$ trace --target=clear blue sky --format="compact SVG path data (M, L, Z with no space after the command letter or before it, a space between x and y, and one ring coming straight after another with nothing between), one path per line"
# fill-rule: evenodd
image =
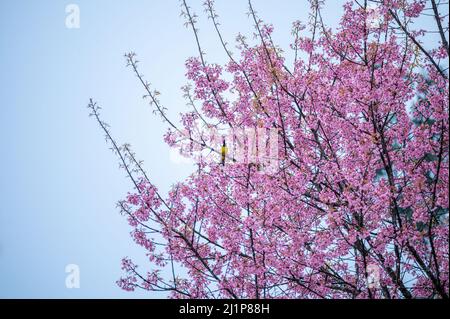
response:
M161 100L173 118L186 108L180 88L185 82L184 59L197 53L191 32L183 26L178 1L134 0L130 1L94 0L63 1L0 0L0 148L0 298L24 297L29 298L61 297L66 298L92 297L107 298L130 297L164 297L156 294L122 292L114 283L121 276L120 259L126 255L145 265L145 252L132 242L125 218L120 215L115 205L132 187L105 143L102 133L88 114L86 106L91 96L103 107L102 117L111 124L113 134L121 143L130 142L139 157L145 161L145 166L152 180L164 192L175 182L190 173L189 164L175 164L169 160L169 150L162 140L165 127L142 99L143 92L131 70L125 67L124 53L132 50L138 53L142 71L155 87L162 92ZM275 25L275 41L288 50L291 23L297 19L307 21L308 5L306 1L254 0L253 4L261 17ZM225 38L231 43L239 31L250 36L252 24L246 15L248 3L244 0L218 1L217 6ZM190 4L199 15L200 37L209 61L222 63L226 60L210 23L203 12L202 0L189 0ZM68 29L65 25L65 6L72 2L80 7L80 29ZM66 289L66 264L76 264L80 266L81 284L80 289ZM342 1L333 1L327 5L327 23L334 26L339 16Z

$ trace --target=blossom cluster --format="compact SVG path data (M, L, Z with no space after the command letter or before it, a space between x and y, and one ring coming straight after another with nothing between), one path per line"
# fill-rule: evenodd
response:
M441 42L427 52L421 45L421 34L411 31L401 22L405 19L419 19L429 1L382 0L375 9L347 2L338 30L327 29L322 21L321 1L312 1L311 20L308 24L294 23L292 47L296 57L293 67L288 67L281 51L272 41L273 27L262 23L251 6L249 15L254 18L258 44L252 45L240 36L239 57L231 56L227 65L208 64L202 55L188 59L186 76L192 83L192 94L186 93L195 110L182 115L181 127L172 127L163 138L173 148L182 149L191 144L206 152L218 151L202 129L274 128L277 135L277 161L272 174L261 174L261 167L250 162L209 161L200 155L197 159L198 168L185 180L173 186L167 197L163 197L149 180L142 179L135 191L125 199L122 209L127 212L133 239L148 252L151 271L146 275L139 274L134 264L127 259L122 263L127 276L117 283L127 291L137 287L158 291L169 291L172 297L183 298L449 298L449 218L448 193L449 163L448 74L440 68L438 60L448 60L448 44ZM214 24L218 26L212 0L204 4ZM187 5L183 12L196 33L195 20Z

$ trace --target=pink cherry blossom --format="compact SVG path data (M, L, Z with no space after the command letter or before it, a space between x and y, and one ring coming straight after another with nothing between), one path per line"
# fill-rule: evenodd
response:
M283 53L272 39L273 25L264 24L249 1L249 17L255 25L256 44L252 44L240 35L238 51L233 55L222 36L213 0L207 0L204 7L229 61L226 65L208 63L202 50L193 10L183 1L183 15L198 40L199 56L187 59L186 76L190 83L185 95L193 109L181 115L181 125L167 118L161 103L144 80L144 89L153 106L170 127L163 140L174 149L185 149L187 145L195 145L204 155L197 157L197 169L186 179L173 186L167 196L161 194L129 149L118 147L101 120L95 102L90 104L92 112L106 133L135 187L120 205L132 228L131 236L149 255L149 264L141 265L143 273L127 258L121 263L126 276L117 282L125 291L140 288L153 291L168 291L173 298L445 298L449 297L449 208L448 203L449 147L448 67L448 31L432 46L423 44L428 32L412 29L415 24L403 22L421 20L426 7L433 7L434 1L378 0L377 15L378 23L367 26L374 9L367 6L367 1L347 2L338 28L332 30L325 25L321 1L311 1L311 20L305 23L294 22L292 46L295 54L294 64L288 66ZM276 129L278 153L275 170L266 170L263 164L244 162L224 154L224 162L207 160L206 156L226 151L211 143L204 133L213 127L218 130L262 127ZM127 55L128 62L141 80L134 53ZM442 17L439 6L429 12L440 22Z

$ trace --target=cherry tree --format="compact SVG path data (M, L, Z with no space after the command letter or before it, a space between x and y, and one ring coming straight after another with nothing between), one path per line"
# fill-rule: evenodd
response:
M248 16L254 26L255 44L239 34L234 53L222 35L213 0L207 0L203 6L220 45L229 59L225 66L206 62L197 28L197 16L184 0L181 6L186 25L193 32L199 55L186 60L188 85L182 89L192 111L183 113L179 122L169 118L156 90L145 80L134 53L126 54L127 63L138 79L153 109L169 127L163 139L170 147L195 160L195 169L187 179L174 185L167 195L161 193L127 143L121 147L112 136L108 125L101 119L97 103L91 100L89 107L135 187L118 205L131 227L133 240L145 249L150 263L139 266L126 257L122 260L123 277L116 282L124 290L167 291L172 298L449 298L449 231L448 180L449 176L448 63L448 11L440 0L362 0L345 2L338 28L332 29L325 25L323 14L326 1L309 0L310 19L292 23L292 63L288 63L285 54L272 40L273 25L262 22L250 0ZM420 30L420 21L431 18L435 27Z

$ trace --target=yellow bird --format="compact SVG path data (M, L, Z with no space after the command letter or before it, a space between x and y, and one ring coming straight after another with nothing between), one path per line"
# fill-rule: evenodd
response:
M221 148L221 164L224 165L225 163L226 156L228 152L228 148L227 148L225 140L223 140L223 144Z

